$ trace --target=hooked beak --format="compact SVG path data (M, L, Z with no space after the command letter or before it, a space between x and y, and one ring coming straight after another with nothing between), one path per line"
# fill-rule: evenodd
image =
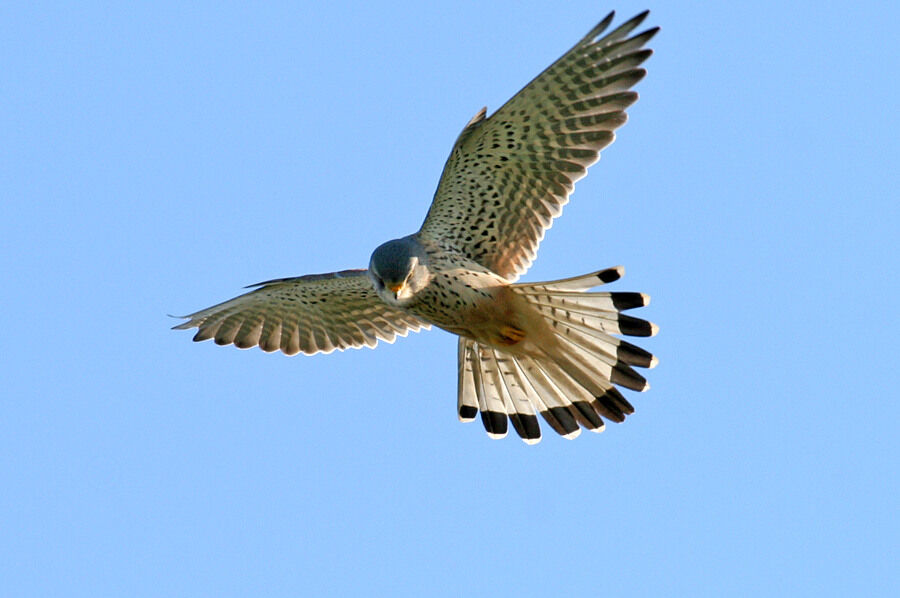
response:
M397 296L404 285L403 283L399 283L395 285L389 285L388 288L395 296L396 297Z

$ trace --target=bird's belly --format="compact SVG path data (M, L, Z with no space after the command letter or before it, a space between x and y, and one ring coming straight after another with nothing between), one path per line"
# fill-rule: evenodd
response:
M528 316L529 310L527 304L506 285L502 284L477 288L459 286L448 288L435 287L423 290L419 301L407 308L417 316L436 326L455 334L475 340L480 343L511 351L515 348L529 344L534 327Z

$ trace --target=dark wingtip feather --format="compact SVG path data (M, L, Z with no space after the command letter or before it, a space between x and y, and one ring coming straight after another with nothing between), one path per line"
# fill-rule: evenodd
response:
M620 27L629 27L633 29L637 27L646 19L650 12L649 8L639 13L630 19Z
M619 52L622 52L624 56L636 49L641 48L655 36L659 31L660 27L654 27L631 37L617 41L609 46L609 49ZM648 48L642 51L647 52L640 60L641 63L653 54L653 50Z
M595 38L608 28L615 18L615 10L611 10L598 24L593 27L583 39L583 41L593 40Z
M643 38L643 43L645 43L651 39L657 34L658 34L661 29L659 26L655 26L634 37L639 37Z
M649 10L645 10L628 20L606 35L605 39L612 41L620 39L626 36L643 22L649 14Z
M636 68L629 71L628 70L629 78L627 79L629 87L635 85L647 76L647 70L641 67L642 68Z

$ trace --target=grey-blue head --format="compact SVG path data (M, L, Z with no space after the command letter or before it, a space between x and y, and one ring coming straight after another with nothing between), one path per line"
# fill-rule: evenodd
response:
M412 235L386 242L375 249L369 263L368 274L379 296L389 304L401 306L409 303L415 294L429 282L430 276L427 266L427 257L423 247Z

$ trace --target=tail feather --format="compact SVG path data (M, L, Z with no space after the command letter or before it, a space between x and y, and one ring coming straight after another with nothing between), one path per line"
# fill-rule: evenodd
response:
M601 345L597 350L602 352L608 357L632 366L650 368L654 368L657 362L654 356L645 350L621 339L609 335L597 329L586 325L579 318L566 318L558 313L553 313L548 318L554 330L572 336L578 333L589 338L588 342Z
M566 354L570 354L577 359L581 365L600 376L601 380L607 380L629 389L637 391L643 391L649 388L645 378L639 374L625 362L619 360L614 353L609 352L609 343L594 339L576 330L562 326L555 330L555 336L567 350Z
M493 361L496 384L501 390L510 420L521 439L528 444L534 444L540 441L541 437L540 428L534 408L527 394L527 386L521 378L514 359L509 355L490 349L482 349L491 355Z
M604 429L604 419L620 423L635 410L615 385L641 392L649 388L646 379L633 368L653 368L658 360L647 351L612 335L651 336L659 330L653 323L621 313L626 310L647 305L650 298L641 292L586 292L591 288L617 280L624 272L623 268L615 267L572 278L533 284L516 284L511 287L544 317L552 336L539 343L544 355L516 355L466 339L460 338L458 414L461 421L471 421L480 412L485 429L493 439L506 436L509 421L520 437L529 445L538 442L541 436L536 413L540 415L554 431L567 438L575 438L580 432L580 426L597 433Z
M577 412L569 399L564 395L559 393L558 389L533 359L526 357L519 357L514 360L522 373L524 378L533 391L529 396L534 400L542 416L555 431L564 437L572 439L578 436L581 431L577 418Z
M513 357L489 347L484 347L472 340L460 338L459 346L460 370L460 383L458 395L458 413L460 421L471 421L480 410L485 429L492 438L504 437L508 432L507 417L520 437L528 444L538 443L541 437L540 428L534 408L541 409L542 402L517 362ZM555 421L549 424L562 435L572 433L572 426L555 425ZM573 423L574 429L578 430L578 425Z
M616 348L616 357L621 361L632 366L652 369L657 365L658 361L651 353L641 348L620 339L615 339L618 344Z
M557 363L547 360L539 361L535 359L534 363L551 382L556 389L557 396L569 407L569 411L582 426L593 432L601 432L604 428L604 423L592 405L594 398L584 387L580 385L561 367Z
M459 421L468 422L474 420L479 410L479 404L474 379L474 351L469 350L469 346L473 341L460 337L458 344L458 365L459 371L458 394L458 405L457 409Z
M513 286L529 289L549 291L585 291L600 285L616 281L624 275L624 267L620 266L616 266L584 275L553 281L533 284L521 283Z
M474 384L483 425L491 438L503 438L508 434L507 411L498 387L494 384L494 378L491 374L493 370L485 363L484 357L477 344L473 343L466 348L473 353L473 372Z
M569 297L544 294L523 293L528 301L549 318L555 321L563 320L577 322L586 327L612 334L621 334L631 336L654 336L659 329L652 323L619 312L615 307L616 297L597 297L594 302L587 299L579 301ZM590 296L595 294L581 293ZM641 294L645 299L646 295Z
M645 306L649 304L649 297L646 293L628 292L601 292L591 293L583 291L569 291L545 290L540 287L535 288L527 286L515 285L520 294L539 297L552 301L551 305L561 308L585 309L589 311L599 311L613 313Z

